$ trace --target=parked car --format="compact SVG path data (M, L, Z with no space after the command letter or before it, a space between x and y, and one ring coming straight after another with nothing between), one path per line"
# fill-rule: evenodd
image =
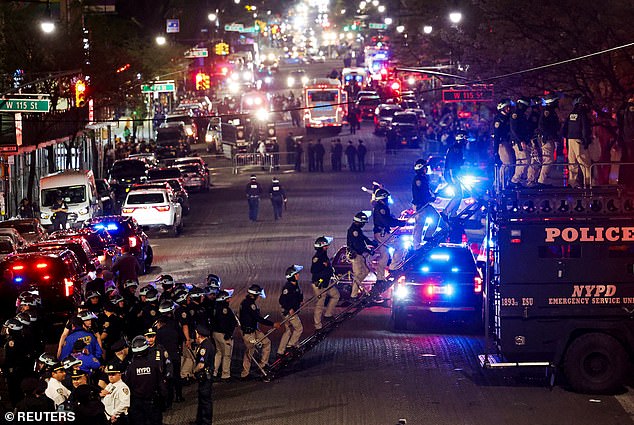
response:
M26 247L28 243L15 228L9 227L11 228L0 228L0 236L6 236L11 238L18 249Z
M89 228L81 228L83 229L62 230L54 232L49 236L49 240L65 240L82 239L86 241L91 248L96 254L99 261L102 267L110 268L117 257L121 255L121 250L116 244L114 240L107 231L103 231L99 232Z
M13 239L7 236L0 236L0 261L10 255L17 254L17 247Z
M470 248L461 244L441 244L423 255L416 255L402 267L396 275L392 277L394 284L392 295L392 306L391 317L392 325L395 330L406 330L408 316L433 315L448 315L465 320L471 325L478 326L482 325L483 301L482 291L483 287L483 280Z
M376 108L380 105L381 101L379 96L362 96L357 100L356 105L357 108L360 112L362 119L373 119Z
M148 171L148 179L151 180L169 179L174 178L178 179L183 183L183 177L181 171L176 167L165 167L161 168L154 168Z
M112 237L117 246L124 251L128 250L137 258L143 274L149 271L153 261L153 251L148 237L133 217L117 215L112 216L105 216L94 218L85 223L85 227L90 228L99 232L107 231Z
M134 217L137 223L144 228L151 229L157 229L161 231L169 231L174 236L178 236L181 232L183 227L182 214L182 208L171 191L165 188L134 189L129 192L122 208L122 215Z
M156 149L155 153L157 159L174 158L187 156L191 153L190 144L188 141L188 136L186 135L182 125L170 126L162 127L157 130L156 145Z
M362 90L358 92L357 93L355 100L356 101L357 101L362 97L378 97L378 93L376 91L368 90Z
M3 320L15 314L16 299L20 293L30 290L38 293L42 302L41 311L43 316L39 319L47 328L48 341L57 341L58 335L55 328L62 326L73 316L81 300L82 285L87 281L82 276L81 267L73 252L69 250L51 252L21 253L9 256L0 262L0 275L3 279L0 289L0 315Z
M0 222L0 228L13 228L19 232L21 236L25 239L27 243L34 243L46 238L47 234L39 219L35 218L27 218L23 219L12 219Z
M20 250L20 252L37 252L69 250L74 253L80 265L80 272L81 276L87 275L92 272L94 275L94 272L100 265L97 253L93 251L89 244L82 238L76 238L72 239L68 239L48 240L29 245L29 246Z
M121 204L125 198L128 190L134 183L141 183L147 180L150 167L146 162L138 159L123 159L115 161L108 174L108 181L113 191L115 192L117 203Z
M394 115L386 133L387 139L386 149L405 148L418 148L420 143L421 135L417 114L410 112L397 112Z
M208 175L199 164L181 164L176 166L181 172L186 189L189 191L195 190L196 191L209 191L209 182L207 176Z
M173 191L177 201L181 204L184 216L188 215L190 211L190 206L189 195L187 191L182 183L181 179L171 178L173 179L165 179L149 180L148 183L166 183L170 186Z
M403 110L398 105L382 104L377 107L375 111L374 120L375 128L374 133L378 135L383 135L386 131L390 124L395 113Z
M102 204L103 210L103 214L108 215L116 213L118 209L115 193L106 179L96 179L95 181L98 194L100 198Z
M174 161L173 165L177 166L187 164L199 164L204 174L207 181L211 186L211 176L209 172L208 165L201 157L187 157L183 158L179 158Z

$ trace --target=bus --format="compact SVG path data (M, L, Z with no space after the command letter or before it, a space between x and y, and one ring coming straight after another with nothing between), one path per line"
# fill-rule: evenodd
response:
M311 131L318 128L333 128L339 132L345 122L345 118L347 114L347 105L348 97L347 93L343 88L340 81L336 79L320 78L313 80L304 86L304 121L307 131Z

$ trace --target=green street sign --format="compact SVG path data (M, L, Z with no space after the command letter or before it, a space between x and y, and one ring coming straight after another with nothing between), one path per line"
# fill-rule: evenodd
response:
M201 58L208 57L208 49L206 48L193 48L185 52L185 57L188 58Z
M38 100L18 98L12 99L0 99L0 112L20 112L41 113L45 113L49 111L50 107L50 100Z
M233 23L235 24L227 24L224 26L224 30L227 31L232 31L239 32L243 31L244 27L243 24L237 24Z
M171 82L173 83L158 83L150 85L142 85L141 88L142 93L163 92L175 92L175 83Z
M245 27L239 32L246 33L255 33L259 32L260 28L257 26L254 26L250 27Z
M387 25L383 23L369 23L369 28L372 29L383 29L383 30L387 29Z

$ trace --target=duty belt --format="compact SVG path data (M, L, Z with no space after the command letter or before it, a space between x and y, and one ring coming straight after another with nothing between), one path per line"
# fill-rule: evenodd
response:
M256 329L252 328L243 328L242 330L244 334L251 334L256 332Z

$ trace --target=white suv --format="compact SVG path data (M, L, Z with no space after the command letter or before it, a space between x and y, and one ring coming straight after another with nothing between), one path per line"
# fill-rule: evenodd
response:
M133 189L127 195L126 199L122 207L122 216L132 216L136 220L138 224L144 228L152 228L170 232L174 236L178 236L182 230L183 225L182 218L182 207L175 197L172 191L165 188L143 188Z

